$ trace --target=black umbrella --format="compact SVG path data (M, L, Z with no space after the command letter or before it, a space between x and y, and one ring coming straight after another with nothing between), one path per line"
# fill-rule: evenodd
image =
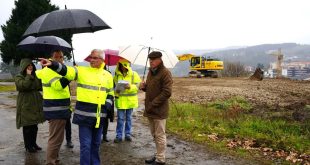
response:
M56 50L61 50L66 52L70 52L72 49L72 48L69 43L68 43L64 40L61 38L54 36L44 36L38 37L28 36L28 37L21 41L17 46L17 48L33 52L41 52L50 53Z
M37 36L48 35L54 35L61 34L65 32L71 34L83 33L88 32L94 32L100 30L107 29L111 28L99 17L93 13L87 10L79 9L62 9L64 10L59 10L48 13L41 16L36 19L27 29L23 35L24 37L31 35ZM73 60L75 63L74 57L73 53Z

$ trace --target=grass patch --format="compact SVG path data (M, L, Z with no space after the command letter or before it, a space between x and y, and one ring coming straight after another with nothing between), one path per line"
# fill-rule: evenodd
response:
M170 108L169 117L167 124L168 131L179 135L184 138L192 140L199 143L211 143L215 148L225 147L228 139L255 139L256 143L261 147L269 147L275 150L296 151L302 153L310 154L310 122L301 123L289 121L281 119L266 119L251 115L252 106L243 97L236 97L223 101L217 101L210 103L207 105L198 105L186 103L182 103L172 104ZM216 142L221 144L216 144L207 136L211 134L215 134L221 139ZM242 155L244 151L240 150L240 154Z
M0 82L14 82L14 79L0 79Z
M0 85L0 92L16 91L16 89L15 85Z

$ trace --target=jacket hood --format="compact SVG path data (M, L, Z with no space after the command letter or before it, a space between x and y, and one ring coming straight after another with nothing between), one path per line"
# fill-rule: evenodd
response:
M120 63L124 68L126 68L128 70L128 74L127 72L128 75L131 71L132 73L132 69L131 69L129 61L125 60L120 60L117 64L117 66L115 72L117 74L122 74L119 68Z
M32 62L32 60L28 58L25 58L21 60L20 65L21 70L20 73L22 74L30 63L31 64L33 65L34 72L36 70L35 66Z

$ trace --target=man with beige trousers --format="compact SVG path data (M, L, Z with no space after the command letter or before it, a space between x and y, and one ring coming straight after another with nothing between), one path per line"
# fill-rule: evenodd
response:
M43 109L44 115L46 119L49 123L49 136L46 154L47 160L46 165L54 165L59 164L59 152L62 143L64 139L64 132L67 119L71 118L70 103L70 94L68 84L69 86L70 81L58 74L48 67L45 67L41 70L37 70L36 73L38 78L41 79L43 88ZM54 51L52 54L52 61L64 62L63 61L64 56L62 51Z
M166 120L168 116L169 106L168 98L170 98L172 91L172 84L173 82L171 72L165 67L161 58L163 53L156 51L152 51L148 56L150 64L150 68L148 73L146 82L142 82L140 85L140 89L146 92L145 95L145 107L144 116L148 118L150 127L150 130L155 142L156 148L156 152L154 157L145 160L145 164L160 165L165 165L166 159L165 161L166 144L167 144L165 131L166 125Z

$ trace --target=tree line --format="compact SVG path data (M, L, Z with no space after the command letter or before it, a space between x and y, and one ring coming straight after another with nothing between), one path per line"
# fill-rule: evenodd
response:
M22 36L28 27L35 19L44 14L55 10L59 10L59 7L50 3L50 0L19 0L15 2L15 7L12 11L10 18L6 22L6 24L0 26L2 30L4 39L0 44L0 54L2 61L6 64L15 65L19 65L22 58L32 58L32 59L40 57L47 57L50 55L45 53L33 52L28 52L17 49L16 46L23 38ZM71 44L72 35L68 34L57 35L62 38ZM71 54L65 52L66 59L71 60Z

